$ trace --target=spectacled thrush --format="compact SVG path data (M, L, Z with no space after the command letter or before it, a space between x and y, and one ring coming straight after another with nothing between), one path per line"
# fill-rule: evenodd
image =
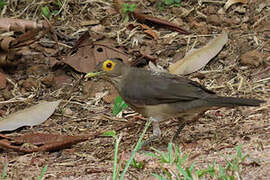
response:
M175 134L173 139L175 139L188 120L194 118L198 113L203 112L212 108L243 106L258 106L265 101L254 99L250 99L234 97L224 97L216 95L213 91L209 90L203 86L196 82L183 77L163 72L155 72L139 68L128 66L118 59L108 59L97 65L97 69L100 73L101 77L113 84L113 85L117 90L122 98L132 109L151 119L153 128L153 136L150 141L161 136L161 132L159 126L159 122L173 117L178 118L180 126Z

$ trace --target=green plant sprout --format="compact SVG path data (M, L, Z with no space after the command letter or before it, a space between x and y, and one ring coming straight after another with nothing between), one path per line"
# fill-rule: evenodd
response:
M127 15L131 12L134 12L136 5L137 4L131 4L129 5L126 3L121 4L123 5L124 20L124 22L128 22L129 18L129 15Z
M53 17L51 16L56 16L60 14L62 6L62 2L59 0L58 0L55 2L52 3L56 6L56 9L52 10L47 6L45 6L41 7L41 11L43 16L45 16L45 17L50 19L51 18Z
M174 6L179 7L181 4L180 5L181 1L182 0L160 0L157 2L157 6L159 10L163 10L165 6Z

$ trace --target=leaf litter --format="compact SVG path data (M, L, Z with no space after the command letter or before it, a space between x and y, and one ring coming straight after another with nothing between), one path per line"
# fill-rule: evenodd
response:
M147 54L155 59L155 64L166 69L173 61L174 55L179 52L178 60L184 57L187 47L194 42L201 47L207 43L209 38L226 27L230 35L229 42L223 50L217 55L218 61L209 62L202 70L187 76L198 81L221 95L228 95L269 99L269 77L259 78L255 82L249 75L267 68L267 64L261 64L256 68L239 65L239 55L250 49L258 49L267 55L266 32L250 33L259 18L263 21L259 24L266 24L268 20L265 7L256 17L252 13L257 7L253 1L246 5L247 11L241 15L233 11L223 14L217 14L221 19L219 24L213 25L206 23L205 17L217 12L222 8L224 3L205 3L202 7L195 1L182 1L181 7L173 7L167 8L163 11L157 11L150 1L138 3L138 8L144 10L143 14L150 14L172 22L182 22L187 30L192 30L192 34L185 35L162 28L154 29L155 25L150 27L159 34L158 41L146 36L140 39L136 46L131 46L137 31L132 35L127 29L127 24L122 22L120 16L109 3L104 1L82 2L70 2L66 1L53 29L59 30L57 34L61 53L72 47L74 39L78 39L84 31L93 25L82 28L80 24L81 20L99 20L105 29L99 33L100 38L91 37L98 40L108 38L116 39L116 43L125 42L121 48L131 56L131 63L135 62L143 47L150 47ZM78 136L91 133L115 130L117 134L122 133L123 140L120 144L119 152L129 152L135 143L145 123L145 119L129 109L123 112L122 118L114 117L111 111L113 105L101 99L95 100L95 95L98 91L91 96L86 96L86 90L82 91L87 83L80 78L84 75L74 71L62 63L55 66L51 69L47 68L45 72L33 74L26 74L29 67L38 64L46 65L48 56L43 56L42 54L35 55L15 70L8 72L7 87L0 94L1 102L8 102L1 105L1 114L7 114L16 110L25 108L25 102L33 104L41 99L53 98L58 99L63 99L64 108L70 108L73 113L69 115L54 113L51 120L29 129L23 128L12 133L16 135L41 132L46 133ZM224 163L218 155L217 151L223 154L233 154L231 148L240 143L244 144L243 149L251 154L265 160L259 167L248 165L242 166L246 177L260 175L267 178L269 163L267 158L269 153L269 135L267 127L269 114L266 107L259 111L249 110L255 112L250 115L244 116L242 109L220 109L218 118L215 113L207 113L203 116L196 123L184 128L179 141L183 142L183 146L179 143L184 153L190 152L193 158L189 160L201 167L213 161ZM105 179L112 175L112 156L114 149L112 139L99 136L58 152L44 153L33 153L24 155L0 149L3 155L8 158L7 178L13 179L16 175L25 179L38 176L45 163L49 165L45 178L56 179L80 178L91 179ZM27 18L40 18L38 12L40 5L32 4L28 6L24 1L19 1L7 7L3 14L9 17L15 16L15 12ZM73 80L65 87L58 87L54 85L47 87L40 81L47 73L62 68ZM164 134L161 142L152 143L155 148L165 149L177 125L177 120L168 120L161 127ZM132 168L128 176L132 179L135 175L140 179L151 178L151 173L160 171L158 162L145 160L146 167L143 171ZM56 41L47 35L38 42L49 48L56 49ZM26 80L29 76L38 82L35 88L24 88L20 81ZM225 20L233 23L235 19L241 21L241 26L234 24L226 24ZM29 161L20 162L19 157L28 157ZM23 147L32 149L30 144L24 142ZM183 8L189 12L182 15ZM51 7L51 3L45 2L46 6ZM95 16L89 15L90 9ZM246 17L250 17L249 21L245 21ZM140 62L148 62L141 58ZM92 77L91 81L98 81ZM255 35L258 41L254 42ZM16 12L13 8L20 9ZM153 165L152 169L149 164Z

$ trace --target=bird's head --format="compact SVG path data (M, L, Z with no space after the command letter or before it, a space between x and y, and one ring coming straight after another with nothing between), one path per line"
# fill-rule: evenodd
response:
M97 76L108 80L114 82L119 81L124 73L125 69L129 67L128 66L124 64L121 60L116 58L111 58L113 59L109 59L105 60L97 65L96 67L96 71L95 73L91 72L85 75L86 78Z

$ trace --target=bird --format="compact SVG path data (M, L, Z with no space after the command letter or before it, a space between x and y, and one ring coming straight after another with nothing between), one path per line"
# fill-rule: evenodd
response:
M159 139L161 137L160 122L171 118L175 118L179 119L179 126L172 139L175 140L188 121L196 116L196 115L212 108L244 106L260 106L260 104L266 102L262 100L220 96L200 84L185 77L164 72L156 72L142 68L132 67L122 62L122 60L117 58L111 58L103 61L96 66L96 69L99 77L111 83L116 89L123 100L135 111L139 113L146 118L151 120L153 131L153 136L144 144L147 144L155 139ZM86 75L86 77L92 76L91 72L90 75Z

